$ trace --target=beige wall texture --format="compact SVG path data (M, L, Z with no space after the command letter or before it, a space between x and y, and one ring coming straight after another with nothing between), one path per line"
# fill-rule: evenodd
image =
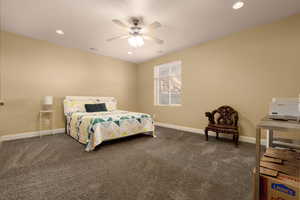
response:
M137 65L135 64L74 49L66 48L43 41L32 39L6 32L1 32L0 57L0 62L2 70L2 79L1 86L3 97L5 101L5 106L0 107L0 136L11 134L38 130L38 114L41 107L43 96L52 95L55 99L55 128L64 128L64 120L62 102L64 96L73 95L100 96L112 96L117 98L119 108L122 109L137 111L137 96L136 92L137 72Z
M254 137L255 131L255 125L267 112L272 97L297 97L300 92L300 14L274 23L254 28L176 52L161 57L138 65L112 58L97 55L75 49L66 48L43 41L32 39L6 32L1 32L0 39L0 66L2 70L0 89L5 101L5 106L0 107L0 136L38 130L38 116L43 96L50 95L55 96L55 104L56 128L64 128L64 121L62 103L63 97L67 95L112 96L117 98L120 109L137 111L155 114L155 121L202 129L206 126L207 120L204 116L204 112L213 110L219 106L226 104L234 107L240 114L241 135ZM168 107L154 106L154 96L153 66L176 60L182 60L182 76L183 80L182 107Z
M300 15L296 15L270 24L250 29L222 38L169 54L142 64L138 65L138 109L143 112L155 114L156 121L166 123L202 129L207 125L207 120L204 115L205 111L210 111L222 105L230 105L239 112L240 118L241 135L255 137L255 126L259 120L267 114L268 110L268 106L271 101L272 97L298 97L300 90ZM169 62L181 59L182 63L182 106L178 107L168 107L154 106L154 96L153 66Z

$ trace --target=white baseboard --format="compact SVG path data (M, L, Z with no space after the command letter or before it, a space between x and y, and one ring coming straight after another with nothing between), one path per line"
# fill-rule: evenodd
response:
M35 137L48 135L61 133L65 133L65 129L64 128L60 128L60 129L49 130L45 130L38 132L40 131L29 132L21 133L10 135L8 135L0 136L0 142L3 141L15 140L20 139Z
M12 135L8 135L0 136L0 142L3 141L15 140L20 139L35 137L48 135L61 133L65 133L65 129L63 128L59 128L61 129L48 130L44 130L40 132L38 131L21 133ZM174 129L184 131L199 134L203 134L204 136L204 130L202 129L188 127L171 124L158 122L155 122L156 127L157 126ZM240 136L240 141L244 142L251 143L255 144L256 140L254 137L242 136ZM223 134L219 136L222 138L231 138L230 136ZM266 145L266 140L262 140L261 143L262 145ZM210 137L211 136L215 136L215 134L211 132L209 132Z
M188 132L200 134L205 134L203 129L200 129L188 127L171 124L158 122L153 123L157 126L174 129ZM243 142L251 143L255 144L256 142L256 138L252 137L245 136L241 136L240 135L239 140ZM224 134L222 134L218 137L223 138L233 138L229 136ZM262 145L266 145L266 140L262 139L261 143ZM215 133L209 132L210 137L211 136L215 136Z

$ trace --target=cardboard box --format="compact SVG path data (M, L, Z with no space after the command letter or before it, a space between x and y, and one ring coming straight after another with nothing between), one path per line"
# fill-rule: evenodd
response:
M261 165L260 174L260 200L300 200L300 153L286 150L281 150L269 148L266 152L261 160L260 167Z
M261 200L300 200L300 194L299 196L300 190L300 184L299 180L297 181L291 180L294 179L290 177L283 174L279 174L278 177L274 178L269 176L261 175L260 179L261 183L260 188Z

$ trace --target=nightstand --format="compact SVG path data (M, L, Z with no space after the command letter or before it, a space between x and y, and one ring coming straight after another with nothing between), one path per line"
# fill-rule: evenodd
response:
M51 115L50 119L51 121L50 129L53 136L54 132L54 110L41 110L39 113L39 135L41 138L41 134L43 125L43 120L42 120L44 115Z

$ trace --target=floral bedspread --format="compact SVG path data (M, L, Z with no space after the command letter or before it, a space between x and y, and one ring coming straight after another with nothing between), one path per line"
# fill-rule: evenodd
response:
M96 146L100 144L104 141L114 139L151 131L154 137L154 126L153 121L151 116L147 114L118 110L113 111L89 113L85 112L77 112L71 113L67 115L67 134L68 134L81 143L86 145L86 151L92 151Z

